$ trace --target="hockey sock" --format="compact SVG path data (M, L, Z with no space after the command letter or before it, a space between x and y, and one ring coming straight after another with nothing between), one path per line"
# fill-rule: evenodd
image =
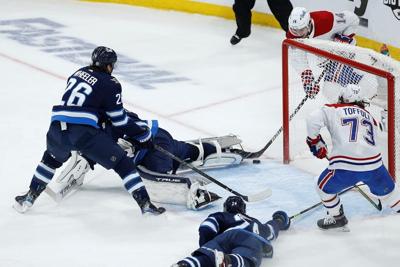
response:
M202 255L189 256L182 260L184 262L190 263L188 264L191 266L199 267L208 266L214 266L213 262L208 256L201 254Z
M114 169L121 178L124 184L125 189L130 193L130 194L137 189L138 189L144 185L132 161L127 157L125 157L121 159L121 160L114 168Z
M250 261L238 254L228 254L228 255L230 258L230 263L232 267L247 266L253 266Z
M61 163L56 160L46 151L43 156L41 161L38 165L33 176L32 181L31 179L30 189L38 193L39 194L44 190L53 177L55 173L56 169L62 166L62 163Z

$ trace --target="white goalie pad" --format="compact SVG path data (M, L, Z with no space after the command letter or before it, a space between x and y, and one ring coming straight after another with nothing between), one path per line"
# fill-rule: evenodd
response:
M213 193L209 192L196 181L193 181L189 178L177 175L163 174L150 171L142 166L138 166L139 173L145 185L151 200L155 202L179 205L183 205L192 210L198 210L207 206L221 197Z
M185 141L199 148L199 158L195 161L191 162L192 165L202 170L206 169L219 168L226 167L240 164L244 158L241 155L228 151L236 146L240 146L242 141L235 135L228 135L219 137L203 138L197 140ZM204 158L204 154L203 143L208 143L212 145L216 148L216 153L211 154ZM189 171L189 169L181 165L177 172L178 173Z
M83 184L84 178L86 174L90 168L89 164L85 158L84 158L75 151L71 151L71 156L67 163L65 167L58 177L46 187L45 191L54 201L59 202L69 195L77 191L79 187Z

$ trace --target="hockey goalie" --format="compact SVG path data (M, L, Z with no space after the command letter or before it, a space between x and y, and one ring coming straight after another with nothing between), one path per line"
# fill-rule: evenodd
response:
M189 141L176 141L167 130L159 127L157 121L146 121L139 119L135 113L128 112L128 117L137 124L148 129L152 137L152 141L145 144L138 143L135 138L116 135L110 126L107 130L132 159L137 166L138 171L147 189L152 200L156 202L183 205L190 209L196 210L201 209L220 199L218 195L206 189L207 180L197 177L190 177L189 170L168 156L154 148L154 144L159 146L186 162L200 169L219 168L241 164L243 157L237 152L244 151L239 148L241 141L237 136L233 135L211 138L205 138ZM46 191L54 200L58 202L75 191L83 184L86 173L95 167L93 162L84 155L73 152L66 167L53 184L49 185Z

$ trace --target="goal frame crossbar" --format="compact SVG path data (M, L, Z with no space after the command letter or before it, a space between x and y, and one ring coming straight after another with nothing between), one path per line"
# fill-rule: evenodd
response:
M292 39L285 39L282 43L282 96L283 112L283 160L284 164L289 164L290 160L289 139L289 103L289 47L293 47L328 59L340 63L344 64L383 78L387 80L388 92L387 103L388 113L388 140L395 140L395 121L394 108L395 79L394 75L381 69L349 59L337 55ZM395 163L394 146L388 141L388 172L395 178L396 173L395 172L396 167ZM294 103L295 106L298 103Z

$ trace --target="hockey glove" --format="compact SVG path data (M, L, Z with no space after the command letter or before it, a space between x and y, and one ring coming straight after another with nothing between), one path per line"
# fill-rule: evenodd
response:
M308 146L309 146L310 150L314 156L320 159L322 159L326 157L327 155L327 147L325 142L322 138L321 135L318 135L317 137L313 139L314 138L307 137L306 141Z
M354 38L353 39L354 35L355 34L347 35L336 33L334 36L334 41L337 42L344 43L348 44L355 45L356 42Z
M287 230L290 226L291 222L289 217L286 212L282 211L276 211L272 216L273 220L277 221L279 225L279 229L282 230Z
M135 150L146 149L153 149L154 147L153 140L153 136L149 128L146 128L146 131L142 134L133 138L124 136L124 139L131 143L135 148Z
M320 87L316 82L313 75L312 70L308 69L306 70L305 70L301 73L301 77L303 85L304 90L307 96L312 99L319 93Z

